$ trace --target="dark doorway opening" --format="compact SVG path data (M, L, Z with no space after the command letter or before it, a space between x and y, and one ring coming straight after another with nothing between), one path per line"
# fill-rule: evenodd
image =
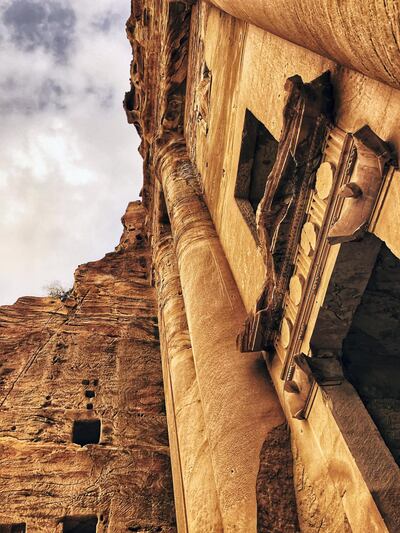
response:
M87 444L95 444L99 443L101 430L101 423L99 419L95 419L91 420L80 420L74 421L73 428L72 441L83 446Z
M390 251L386 245L382 244L373 270L360 304L357 308L347 335L343 343L343 365L346 377L354 386L397 463L400 464L400 260Z
M20 523L18 524L0 524L0 533L25 533L26 531L26 524L24 523Z
M63 533L96 533L98 518L97 520L97 516L81 516L77 517L68 517L64 518L63 523Z

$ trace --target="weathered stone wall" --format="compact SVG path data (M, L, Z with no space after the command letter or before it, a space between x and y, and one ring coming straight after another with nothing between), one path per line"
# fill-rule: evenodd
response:
M139 202L130 204L123 219L124 229L119 246L101 260L80 266L75 273L75 283L72 295L64 301L51 298L21 298L14 305L0 308L0 372L1 376L0 441L0 523L26 523L30 532L62 531L63 516L98 515L98 531L175 532L174 511L158 337L155 294L149 280L151 254L143 226L145 211ZM101 419L100 443L81 446L72 442L72 421Z
M399 2L365 2L361 0L304 0L300 3L289 0L251 0L208 0L218 7L238 18L260 27L265 30L297 44L371 77L400 89L399 20Z
M185 129L188 151L199 172L205 200L216 228L218 236L246 309L252 311L265 280L265 270L260 249L235 199L244 122L247 111L251 112L265 127L275 139L279 141L284 121L285 83L290 76L300 75L304 82L309 82L326 71L330 71L334 94L334 123L344 132L354 132L367 123L384 141L390 141L398 152L400 141L398 128L400 92L385 84L367 77L331 60L246 22L255 20L245 15L262 5L276 15L275 5L267 1L253 2L207 2L203 0L194 8L192 17ZM293 419L288 408L286 412L291 430L295 467L295 481L301 531L313 532L322 531L347 532L351 529L385 531L373 499L375 492L365 485L365 472L361 474L345 441L342 445L343 433L329 412L329 402L318 393L307 421ZM399 174L396 170L387 186L382 207L375 221L378 236L399 256L398 192ZM283 393L282 366L276 356L271 365L271 374L282 405L286 409L288 395ZM335 260L333 246L331 262L321 275L320 292L315 297L315 306L321 306ZM207 77L211 80L206 109L195 106L202 98L204 82L201 78L203 65L207 65ZM312 2L290 5L278 22L283 26L286 18L291 18L293 13L307 8ZM310 24L315 27L323 20L316 9ZM235 11L236 18L229 15L240 3L243 7L242 13ZM390 42L379 34L382 50ZM221 5L227 12L215 8L211 3ZM304 25L298 24L298 32L303 31ZM205 113L207 128L202 124ZM324 26L322 34L330 30ZM356 10L362 5L355 2ZM392 419L393 428L398 422ZM351 10L350 3L343 2Z
M189 103L196 101L199 85L198 74L204 61L211 72L211 90L208 113L208 131L206 136L197 119L196 112L188 104L185 131L189 152L193 156L202 179L206 201L247 311L251 309L259 294L264 280L264 265L259 249L235 201L235 189L243 126L246 109L250 110L264 125L275 139L279 140L283 122L283 109L285 101L285 82L289 76L300 75L304 82L309 82L329 69L334 90L335 122L342 130L352 132L367 123L382 139L391 141L396 151L400 150L400 138L398 124L400 117L400 92L282 39L220 11L202 0L192 16L191 51L187 91ZM399 176L392 183L392 196L397 195L389 207L379 237L386 242L386 227L393 224L391 250L399 256L398 235L399 219L395 205L398 200Z
M177 518L183 531L210 531L222 527L224 531L242 531L247 533L263 529L262 521L257 523L256 485L262 446L271 430L285 421L260 353L243 358L236 345L236 335L244 318L244 307L225 257L200 188L197 173L188 158L187 151L193 152L193 143L186 144L184 136L184 109L198 104L202 112L201 126L206 128L207 98L209 83L206 66L202 66L203 88L201 102L194 102L185 90L191 75L187 70L190 51L189 40L192 4L195 11L197 3L190 0L158 3L153 0L145 0L136 2L127 28L133 52L130 92L126 94L125 105L128 121L134 124L142 138L140 151L144 158L144 180L143 197L152 217L152 227L156 227L166 213L157 204L157 178L160 182L171 224L171 251L174 255L182 294L167 281L171 273L171 258L166 260L164 243L158 241L157 231L153 231L153 243L160 253L156 253L154 266L158 282L164 367L167 394L171 447L179 451L172 454L174 477L182 487L175 486L175 494L178 500ZM280 496L285 505L270 514L277 531L284 523L284 529L291 531L297 528L294 493L281 489ZM178 406L186 395L183 390L174 390L178 382L192 383L194 378L199 392L198 427L189 418L186 401L184 410ZM207 472L210 453L213 476L205 474L200 485L197 481L197 471L187 469L197 450ZM189 360L192 352L194 367L190 369L177 363L183 353ZM195 436L192 430L201 428L201 412L204 416L204 435ZM168 311L180 318L179 324L173 323ZM290 464L290 447L287 439L285 450ZM281 471L290 480L286 488L292 483L291 472ZM281 460L278 453L268 459L272 462ZM190 348L184 343L190 333ZM216 489L218 509L213 495ZM265 485L260 483L262 497ZM177 306L172 305L171 294ZM260 507L266 501L260 498Z

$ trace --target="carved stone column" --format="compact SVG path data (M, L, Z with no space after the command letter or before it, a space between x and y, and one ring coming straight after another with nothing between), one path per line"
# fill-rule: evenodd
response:
M289 0L207 0L211 3L235 17L247 21L287 40L309 49L321 55L332 59L338 63L358 71L372 78L377 79L396 88L400 88L400 60L398 34L399 8L398 1L369 3L364 0L304 0L300 2Z
M267 435L285 420L275 393L267 375L265 366L259 353L241 354L236 347L236 337L245 317L245 310L200 189L200 185L194 168L188 159L183 139L172 139L158 155L158 170L162 183L168 212L171 222L197 377L203 408L205 424L211 451L215 479L224 531L254 533L257 529L256 481L260 463L260 452ZM275 513L269 504L269 510L276 525L281 524L286 532L297 530L290 520L293 515L293 499L286 489L278 488L279 496L290 508L290 519L286 520L284 504L282 513Z
M179 532L202 533L219 533L223 531L211 460L210 448L205 431L204 418L196 376L190 339L171 234L168 228L162 228L162 234L155 246L154 263L158 295L160 332L165 394L170 441L171 459L174 482L175 504L177 512L177 524Z

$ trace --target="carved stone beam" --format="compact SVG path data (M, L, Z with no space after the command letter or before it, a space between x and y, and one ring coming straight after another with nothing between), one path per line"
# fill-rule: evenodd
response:
M334 0L323 2L319 0L303 0L299 2L288 0L207 0L211 3L235 17L257 26L288 41L293 42L316 53L364 74L370 78L377 79L396 88L400 88L400 60L398 34L393 29L398 27L398 2L394 1L375 2L372 9L366 12L366 5L373 5L362 0Z
M389 146L376 135L367 125L353 134L353 139L356 150L357 158L354 170L348 183L346 183L339 189L338 196L344 198L343 205L338 219L328 233L328 243L335 244L355 240L365 235L383 178L387 170L389 163L393 162L393 157Z

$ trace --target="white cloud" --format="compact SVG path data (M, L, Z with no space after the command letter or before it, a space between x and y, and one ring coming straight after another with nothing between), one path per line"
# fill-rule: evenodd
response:
M12 303L17 297L28 294L40 295L44 286L57 279L67 286L71 285L73 271L78 264L99 258L116 245L122 230L120 219L128 202L138 197L142 179L142 163L137 151L138 139L133 127L127 125L122 106L123 95L129 86L130 47L125 35L124 21L129 15L129 1L99 0L94 2L47 0L41 2L46 8L55 3L75 12L73 34L63 61L59 60L59 44L55 45L57 54L50 46L39 44L27 50L12 39L12 28L4 24L2 14L10 3L0 0L0 36L0 115L0 237L1 251L0 274L0 304ZM35 4L38 0L23 0ZM45 43L52 43L50 35Z

